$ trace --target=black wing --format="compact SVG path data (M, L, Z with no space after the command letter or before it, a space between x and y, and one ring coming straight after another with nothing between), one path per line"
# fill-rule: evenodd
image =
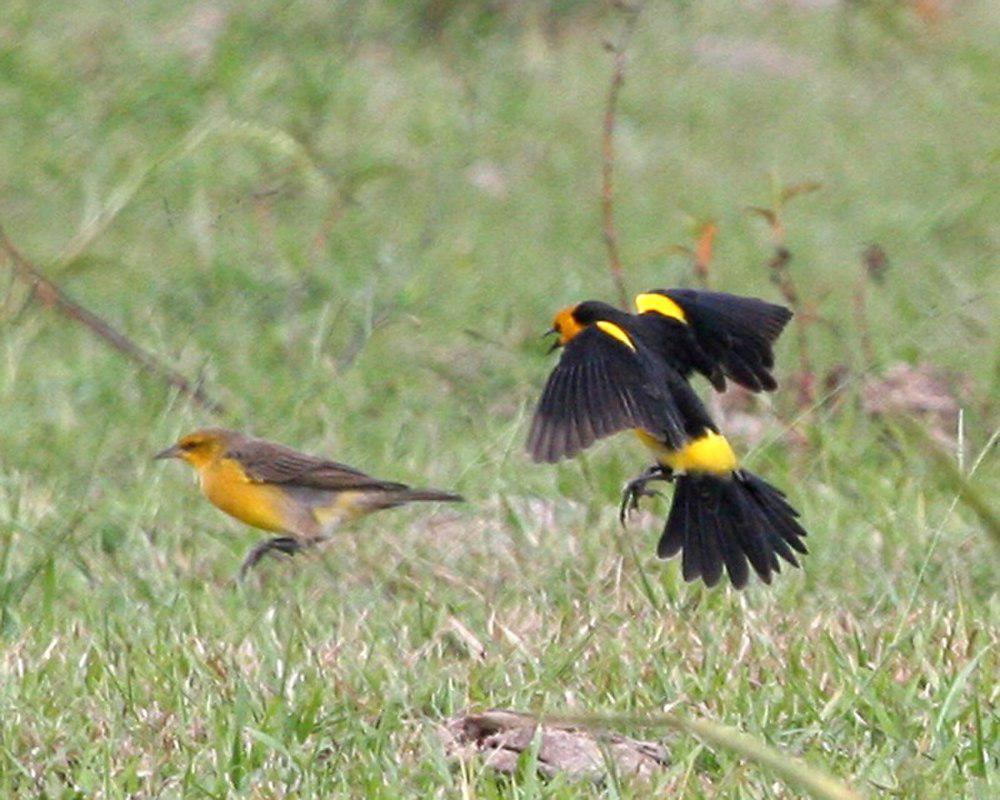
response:
M232 445L226 455L240 463L247 474L255 481L327 490L406 490L405 484L382 481L346 465L302 453L282 445L258 439L245 439Z
M701 354L695 360L698 368L721 392L725 387L726 377L752 391L774 390L777 384L771 372L775 363L772 346L792 316L792 312L786 307L754 298L738 296L726 293L686 289L670 289L651 292L669 297L681 308Z
M550 375L536 410L527 442L527 449L535 461L552 462L573 456L598 439L626 429L641 428L658 437L671 448L679 448L687 439L683 415L673 397L669 394L656 366L647 357L595 326L590 326L567 344L558 364Z

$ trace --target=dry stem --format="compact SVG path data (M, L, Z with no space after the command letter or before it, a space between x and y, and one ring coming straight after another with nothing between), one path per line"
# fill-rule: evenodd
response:
M129 339L95 314L71 299L54 283L46 277L25 257L17 249L0 225L0 250L7 256L14 268L14 273L30 286L31 293L47 306L54 308L65 316L79 323L144 369L156 375L200 405L217 414L223 413L223 408L219 403L207 396L201 387L192 383L182 375L160 361L152 354Z
M626 14L625 28L618 44L606 43L606 47L613 55L613 70L604 117L602 143L602 203L603 237L607 249L610 271L622 308L628 308L628 298L618 244L618 238L614 215L614 136L618 99L625 79L626 49L634 33L642 7L615 3L616 7Z

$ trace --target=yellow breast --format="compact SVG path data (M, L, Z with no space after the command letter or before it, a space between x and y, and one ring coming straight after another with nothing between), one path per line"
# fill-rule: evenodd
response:
M728 474L737 468L738 460L728 441L720 434L708 431L702 436L689 442L681 449L671 450L655 437L645 431L636 429L636 433L642 442L655 453L660 463L676 471L690 473Z
M199 472L201 488L207 499L224 512L251 526L272 532L291 532L287 512L287 500L283 491L277 486L255 482L248 477L238 463L230 459L221 459L203 467Z

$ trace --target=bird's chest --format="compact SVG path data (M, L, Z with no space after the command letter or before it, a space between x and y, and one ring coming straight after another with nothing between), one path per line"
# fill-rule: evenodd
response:
M282 490L274 486L250 481L236 465L225 461L212 468L202 471L200 475L201 489L207 499L224 512L247 524L267 531L282 532L287 531L286 504Z

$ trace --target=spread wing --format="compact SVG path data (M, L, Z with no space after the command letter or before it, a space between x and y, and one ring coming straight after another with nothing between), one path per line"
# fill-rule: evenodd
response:
M698 370L708 378L717 390L724 390L727 377L752 391L774 390L777 384L771 372L774 365L773 345L792 316L792 312L786 307L754 298L738 296L726 293L686 289L655 290L646 294L667 297L680 307L700 352L694 360ZM640 312L644 310L639 295L637 302ZM644 312L656 315L655 309Z
M598 439L626 429L641 428L657 436L672 448L680 447L688 437L681 412L648 358L596 326L591 326L572 339L565 347L559 362L549 377L535 412L526 447L535 461L552 462L573 456Z
M239 462L251 479L260 482L327 490L404 490L408 488L403 484L379 480L347 465L301 453L285 446L261 440L246 439L233 445L225 455Z

